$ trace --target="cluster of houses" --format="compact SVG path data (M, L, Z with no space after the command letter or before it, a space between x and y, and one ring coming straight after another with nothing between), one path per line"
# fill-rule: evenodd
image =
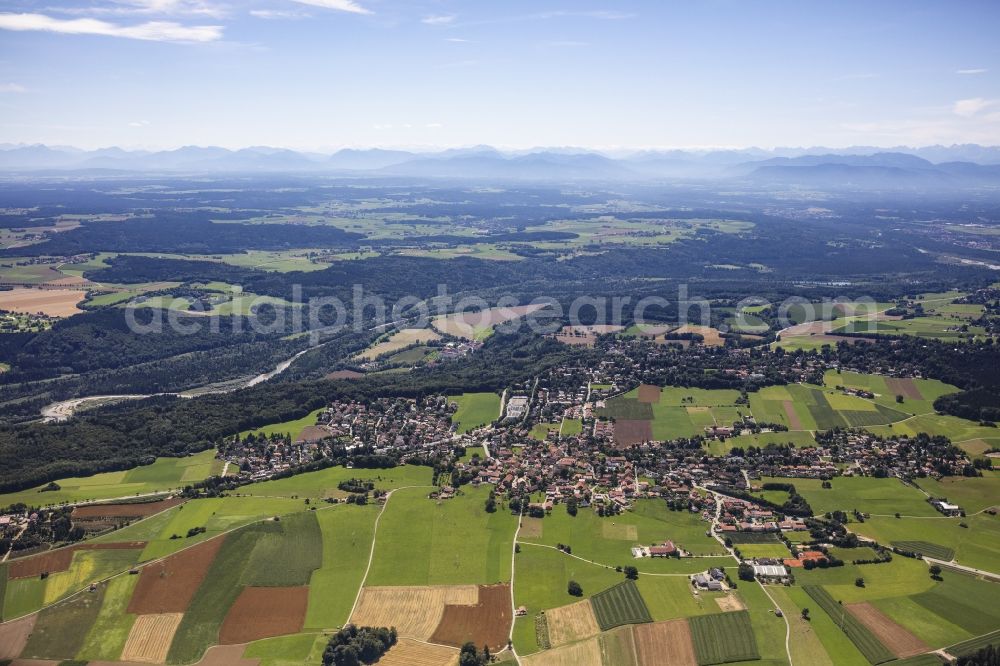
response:
M722 501L721 513L716 528L721 535L736 533L772 533L794 531L804 531L808 528L803 520L792 517L779 518L773 511L746 500L731 498L727 498Z

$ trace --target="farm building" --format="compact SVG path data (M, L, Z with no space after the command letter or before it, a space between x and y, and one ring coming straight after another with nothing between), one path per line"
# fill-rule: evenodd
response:
M650 557L670 557L678 554L678 550L672 541L665 541L662 545L652 546L648 549Z
M788 572L784 565L763 565L755 564L753 566L754 576L760 580L774 582L782 582L786 580L788 576Z

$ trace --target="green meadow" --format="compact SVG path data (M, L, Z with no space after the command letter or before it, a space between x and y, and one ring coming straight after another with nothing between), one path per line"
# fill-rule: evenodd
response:
M57 480L60 490L42 492L42 486L23 491L0 495L0 506L22 503L32 506L44 506L64 503L115 498L169 491L222 472L222 462L215 460L215 450L211 449L190 456L178 458L158 458L151 464L124 471L102 473L87 477L75 477Z
M465 433L494 421L499 417L501 402L500 396L494 393L468 393L448 398L459 406L452 419L459 432Z

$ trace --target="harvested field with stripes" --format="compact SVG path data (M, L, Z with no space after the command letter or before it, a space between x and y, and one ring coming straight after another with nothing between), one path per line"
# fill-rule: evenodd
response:
M140 615L156 613L181 613L185 612L221 547L226 537L220 537L199 544L143 568L137 586L128 606L128 612Z
M523 666L604 666L600 643L597 638L587 640L556 648L539 652L522 658Z
M457 649L438 645L433 645L403 638L377 661L380 666L457 666L459 653Z
M121 659L127 661L146 663L163 663L166 659L171 643L184 613L164 613L162 614L144 614L137 617L132 627L122 652Z
M219 644L240 644L262 639L296 633L302 630L307 609L309 588L303 587L245 587L228 612L219 632Z
M476 585L460 585L456 586L403 586L367 587L363 590L356 609L349 620L359 626L395 626L400 636L428 641L440 624L447 605L475 605L479 599L479 591Z
M554 647L595 636L601 632L589 600L584 600L579 602L547 611L546 616L550 643Z
M699 666L687 619L678 619L639 625L633 628L639 666L658 666L662 664L670 664L676 666Z

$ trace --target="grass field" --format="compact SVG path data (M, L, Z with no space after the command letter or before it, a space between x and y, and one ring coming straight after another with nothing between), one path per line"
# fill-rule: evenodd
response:
M640 592L634 581L626 580L592 596L590 600L596 620L602 631L627 624L633 624L651 622L652 618Z
M541 611L566 605L579 600L567 593L568 582L573 579L581 585L584 599L622 580L622 575L610 567L597 566L568 556L554 549L522 544L519 553L515 555L516 574L514 588L515 604L527 607L528 616L515 619L514 644L519 653L529 654L541 649L536 642L534 618Z
M258 587L291 587L308 585L313 574L323 563L322 537L315 512L310 511L290 515L281 519L278 530L266 532L259 537L245 571L242 584Z
M310 595L305 624L306 628L321 629L342 626L347 620L357 591L361 584L374 532L374 525L378 510L375 506L356 507L342 505L316 512L316 516L322 536L322 562L320 568L314 571L309 582Z
M760 658L754 633L747 611L734 612L699 616L689 619L691 634L699 666L744 661L752 661Z
M322 652L328 641L326 636L314 634L299 634L288 636L284 636L257 641L248 645L242 656L247 659L260 659L260 666L295 666L303 664L319 665Z
M871 631L860 622L841 605L821 586L806 585L802 588L812 599L842 630L871 664L879 664L895 659L895 655L886 648Z
M837 477L831 480L832 488L826 489L822 488L822 481L818 479L784 479L765 477L760 482L789 482L794 484L798 493L806 499L816 514L839 510L850 512L856 510L866 513L891 516L898 512L902 515L932 517L941 515L927 502L925 497L920 491L893 478L853 477Z
M88 632L81 648L76 656L81 659L114 661L119 658L135 619L134 615L127 614L128 603L140 577L131 575L121 575L110 580L107 584L99 614Z
M183 458L157 458L154 463L125 471L102 473L87 477L75 477L57 480L60 490L40 492L41 486L28 490L0 495L0 507L16 503L24 503L34 507L61 503L124 497L170 490L205 478L221 471L221 464L215 460L215 450L206 451Z
M472 488L467 486L459 496L445 501L427 500L428 488L401 489L393 494L380 520L374 558L366 585L440 585L497 583L510 580L510 555L517 519L506 511L486 512L485 505L489 487Z
M298 419L265 426L255 429L242 432L239 436L242 438L251 432L261 435L271 436L274 435L289 435L293 441L300 436L303 430L307 427L316 425L317 421L317 417L325 408L320 408Z
M374 482L378 490L389 490L405 486L430 486L433 472L430 467L411 465L403 465L392 468L382 469L350 469L343 467L334 467L277 480L255 483L241 488L241 494L264 497L309 498L313 500L340 496L344 494L338 490L338 483L353 478Z
M689 565L698 564L692 560L679 560L668 558L633 560L630 549L634 545L649 544L672 540L675 544L696 555L725 555L723 547L714 539L704 534L710 525L690 512L671 512L661 500L638 500L632 510L613 517L601 518L592 510L582 510L574 517L562 510L556 510L542 520L542 535L537 537L522 536L521 540L550 545L567 544L571 546L574 554L597 562L615 565L626 563L634 564L642 572L686 572Z
M908 542L925 542L937 547L937 555L924 551L929 556L949 560L948 551L952 552L957 563L991 571L998 569L997 563L1000 559L1000 517L983 513L965 518L901 519L877 517L852 527L854 531L887 544L896 544ZM961 527L963 522L967 527Z
M61 660L73 660L83 646L88 631L98 616L107 585L97 585L96 591L78 595L64 603L46 608L40 612L32 633L22 653L22 657Z
M819 641L827 663L837 666L869 666L870 663L830 616L816 607L816 603L799 585L786 588L773 586L769 587L769 591L778 601L790 624L792 637L807 634L800 641L791 642L794 663L823 664L822 656L816 648L812 637ZM794 657L803 651L816 658L817 662L807 661L801 662ZM810 618L807 622L801 619L801 611L804 607L810 609ZM785 598L795 605L786 608Z
M469 393L451 397L448 399L459 407L451 419L457 426L459 432L464 433L490 423L498 418L501 404L500 396L494 393Z

